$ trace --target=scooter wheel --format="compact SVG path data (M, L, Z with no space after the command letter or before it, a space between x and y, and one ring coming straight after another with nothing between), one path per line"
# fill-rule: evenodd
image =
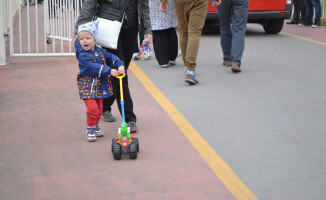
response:
M129 149L130 159L137 159L137 147L136 142L135 144L134 142L130 144Z
M136 144L137 152L139 152L139 142L138 138L134 138L133 140L133 144L134 142Z
M112 139L112 150L113 156L115 160L120 160L121 158L121 147L118 143L117 145L116 139Z

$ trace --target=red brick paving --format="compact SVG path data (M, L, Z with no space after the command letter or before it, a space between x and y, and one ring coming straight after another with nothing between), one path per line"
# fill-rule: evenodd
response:
M1 96L0 113L0 195L1 199L25 200L52 199L187 199L235 199L232 195L155 101L130 71L130 87L138 120L137 124L139 128L136 134L140 141L140 150L137 160L132 160L126 155L119 161L115 161L110 150L111 146L111 141L115 136L121 120L115 104L113 108L113 113L117 118L117 122L112 123L101 121L100 125L106 135L93 143L87 142L85 138L86 121L85 106L79 98L75 79L78 71L77 63L75 57L26 57L8 59L9 65L0 67L0 92Z

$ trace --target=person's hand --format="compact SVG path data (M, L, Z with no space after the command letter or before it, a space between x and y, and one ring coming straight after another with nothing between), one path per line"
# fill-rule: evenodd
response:
M111 69L111 76L115 76L113 77L120 75L120 71L119 73L118 70L115 69Z
M216 6L220 5L220 4L222 0L214 0L214 6Z
M124 66L120 66L118 69L118 71L120 74L124 74L125 73L125 69Z
M72 41L74 42L76 39L78 42L78 34L76 33L75 32L72 36Z
M150 34L145 34L144 37L144 39L147 39L147 42L144 44L151 44L152 42L152 35Z
M162 12L167 13L168 9L168 3L166 3L160 2L160 7L162 11Z

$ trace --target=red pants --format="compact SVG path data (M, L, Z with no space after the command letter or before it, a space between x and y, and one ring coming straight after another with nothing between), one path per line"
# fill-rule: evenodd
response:
M87 116L87 122L88 126L93 126L96 124L98 124L102 115L103 109L103 99L101 98L96 98L94 99L84 99L84 102L87 108L86 114Z

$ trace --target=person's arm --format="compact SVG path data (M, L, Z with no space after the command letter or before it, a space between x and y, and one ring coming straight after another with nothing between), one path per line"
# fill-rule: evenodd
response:
M116 55L108 52L107 50L103 49L102 50L108 66L109 67L111 68L110 74L113 76L116 76L125 73L124 64L124 62L119 59Z
M142 6L141 4L142 8L141 19L143 23L144 29L144 39L147 39L147 43L145 44L149 44L152 43L152 32L151 28L150 13L149 4L149 0L141 0Z
M222 0L214 0L214 6L216 6L220 5L220 4Z
M124 62L118 58L115 54L109 53L106 49L102 49L104 57L105 57L108 67L109 66L114 69L118 69L120 66L124 66Z
M95 16L96 11L96 7L98 3L98 0L85 0L84 2L76 23L75 26L75 33L77 33L78 27L79 25L92 21L94 14Z
M167 13L168 11L168 4L166 0L164 1L165 0L161 0L160 5L160 9L161 7L162 12Z

